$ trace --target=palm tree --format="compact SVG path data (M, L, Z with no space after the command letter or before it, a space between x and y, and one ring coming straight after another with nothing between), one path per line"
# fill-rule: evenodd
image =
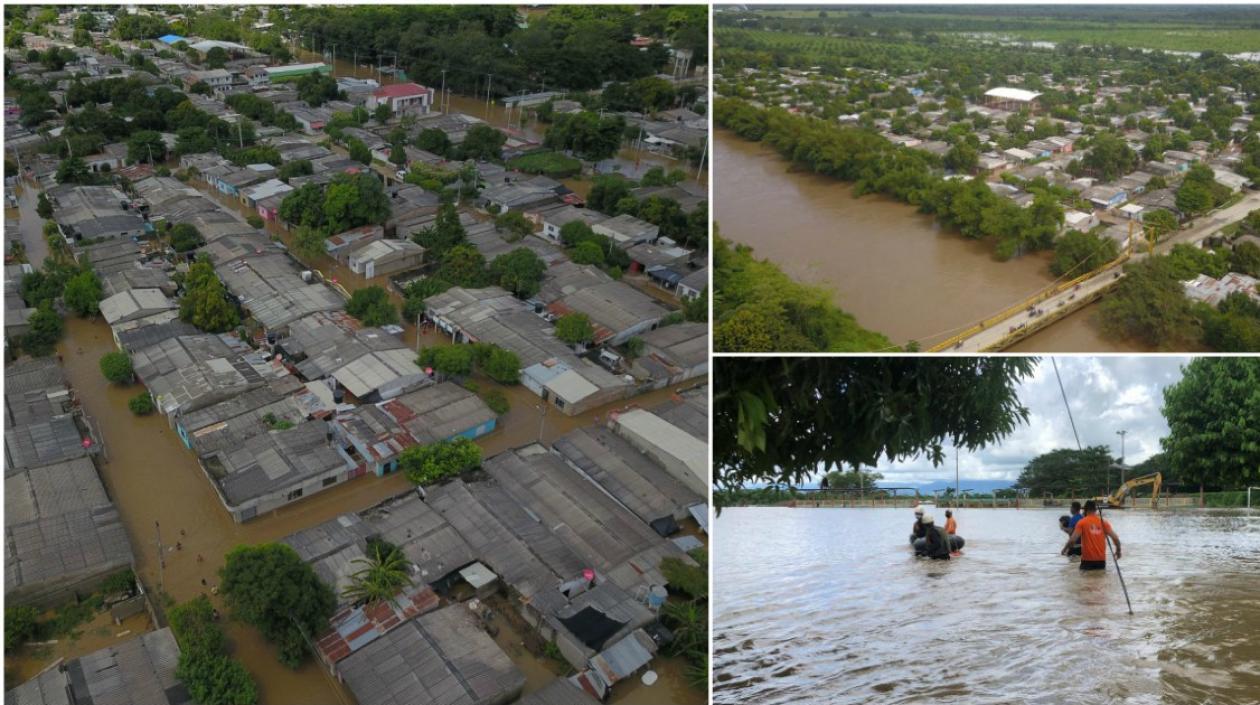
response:
M413 586L414 582L411 577L408 563L399 549L379 542L374 542L369 546L373 557L356 559L353 563L362 564L363 567L351 575L352 584L343 591L343 596L357 604L362 603L369 604L392 599L404 588Z

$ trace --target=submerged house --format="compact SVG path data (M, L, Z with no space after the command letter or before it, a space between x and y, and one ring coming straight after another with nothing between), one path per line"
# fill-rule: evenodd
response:
M259 515L317 493L355 476L359 472L357 464L332 440L332 434L325 421L306 421L290 429L257 434L199 459L203 469L215 487L226 509L238 523L250 520Z
M418 443L427 444L459 437L475 439L493 431L497 424L497 415L476 394L453 382L448 381L422 388L381 404L381 409L406 430Z

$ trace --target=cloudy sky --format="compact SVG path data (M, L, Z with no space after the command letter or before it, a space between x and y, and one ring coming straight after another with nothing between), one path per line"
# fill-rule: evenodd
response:
M1056 357L1082 446L1107 445L1117 458L1120 454L1120 438L1115 432L1126 428L1125 447L1127 465L1138 464L1160 450L1159 439L1167 434L1168 427L1161 413L1164 388L1181 379L1180 367L1189 361L1189 357L1147 356L1139 357ZM1021 403L1029 409L1029 421L996 445L979 451L960 455L960 477L969 480L1015 480L1030 458L1058 448L1077 447L1049 357L1042 357L1033 376L1021 383L1018 393ZM896 463L882 462L876 469L885 476L885 483L911 485L946 479L953 481L953 451L948 451L949 461L936 469L925 456Z

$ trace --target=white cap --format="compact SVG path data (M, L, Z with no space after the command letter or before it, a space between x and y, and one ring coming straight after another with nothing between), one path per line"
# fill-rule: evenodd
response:
M924 514L921 520L923 524L931 524L935 521L931 514Z
M919 507L915 507L914 510L914 514L918 515L922 515L924 514L924 510L921 506Z

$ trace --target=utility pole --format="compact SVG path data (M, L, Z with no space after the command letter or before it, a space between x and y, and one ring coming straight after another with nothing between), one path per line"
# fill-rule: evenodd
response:
M161 541L160 530L160 523L155 519L156 541L159 560L159 589L164 592L164 565L165 563L163 546Z
M239 148L243 150L243 125L242 121L244 120L244 116L239 116L237 120L238 130L238 138Z
M548 406L546 401L541 401L538 405L540 412L540 424L537 441L542 444L547 408Z
M418 356L420 352L421 332L421 322L422 312L417 312L416 319L416 353Z
M960 493L959 470L959 459L958 450L955 446L956 483L955 488L955 508L958 508L959 497Z
M441 90L439 98L441 105L441 112L446 113L446 108L445 104L446 100L446 75L447 71L444 67L441 72L442 77Z
M486 114L486 118L488 121L489 116L491 96L492 74L487 73L487 91Z
M707 137L704 146L700 160L697 170L696 177L698 181L702 172L704 163L707 156L708 140Z
M1127 430L1123 429L1115 433L1121 437L1121 443L1122 445L1120 462L1121 468L1121 485L1125 482L1125 437L1127 434Z
M336 62L336 50L337 44L333 42L332 46L332 50L331 54L332 58L331 65L331 75L335 80Z

